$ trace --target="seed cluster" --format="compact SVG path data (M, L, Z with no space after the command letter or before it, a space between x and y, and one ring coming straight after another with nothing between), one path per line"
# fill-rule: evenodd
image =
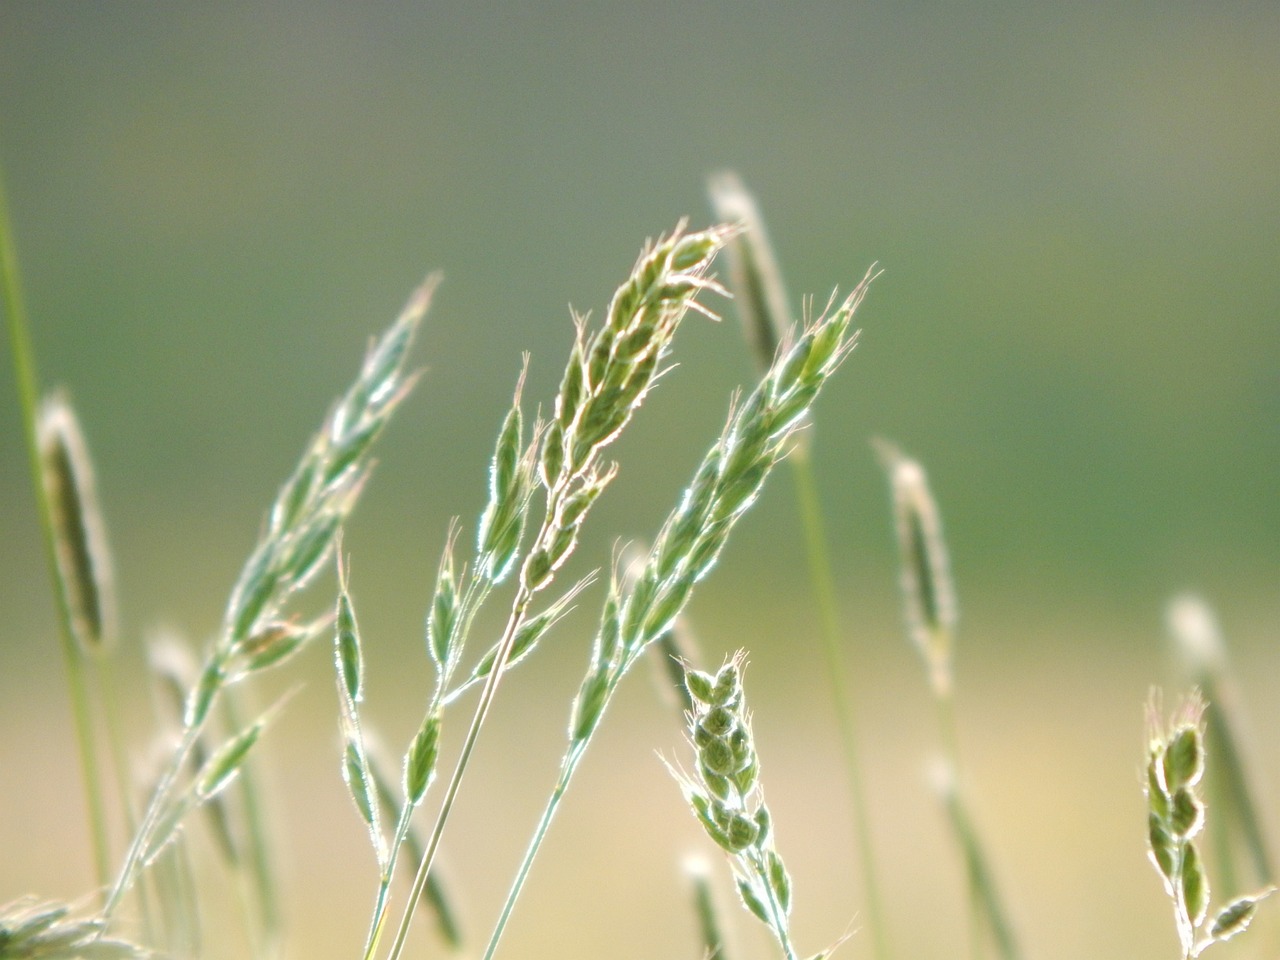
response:
M682 225L643 252L627 281L615 292L603 327L588 336L585 323L579 320L575 341L542 442L537 472L548 496L548 518L522 569L522 586L532 591L542 588L573 550L586 513L617 472L614 465L601 466L599 452L621 433L662 371L677 328L689 308L708 312L694 299L702 290L724 291L705 273L731 231L723 227L685 234Z
M694 706L687 714L690 737L697 754L697 780L680 777L686 798L710 838L729 855L738 892L745 906L772 930L789 957L794 956L789 940L788 919L791 906L791 881L781 858L773 846L771 818L759 785L760 765L751 734L749 715L746 711L741 678L741 654L726 662L714 676L687 667L684 681Z
M1274 887L1233 900L1208 921L1210 887L1207 872L1196 841L1205 824L1205 805L1199 790L1205 770L1205 741L1204 702L1194 694L1175 716L1167 730L1152 706L1146 778L1149 854L1174 905L1175 921L1185 958L1197 957L1211 944L1229 939L1244 930L1253 918L1259 902L1274 891Z

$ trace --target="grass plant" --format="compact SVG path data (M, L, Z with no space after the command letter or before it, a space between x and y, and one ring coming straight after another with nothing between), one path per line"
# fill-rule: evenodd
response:
M921 465L886 441L875 444L889 479L900 557L900 578L908 636L921 655L937 711L944 755L935 768L935 785L964 862L970 905L971 956L976 960L984 955L984 931L990 938L1001 960L1018 960L1020 955L1002 897L998 893L986 849L980 838L968 800L962 789L959 735L955 714L953 663L958 604L939 512Z
M426 611L425 650L434 677L414 734L396 749L383 748L364 714L372 690L353 590L362 562L343 549L342 533L373 470L372 449L413 386L408 354L438 280L429 278L379 337L280 488L229 597L218 633L198 655L176 641L153 645L150 670L178 717L160 729L168 750L141 797L118 775L127 849L113 851L96 732L115 730L113 768L123 771L125 749L110 710L110 658L115 636L109 554L86 444L64 393L40 393L11 234L0 193L0 276L37 507L41 521L80 747L99 895L74 906L28 898L0 907L0 960L197 957L228 930L202 923L206 877L185 829L197 812L207 819L216 860L239 892L249 956L269 959L285 952L275 870L252 763L288 696L259 713L245 710L238 692L315 642L332 644L340 748L334 760L377 869L362 946L363 960L406 957L413 919L432 912L443 949L495 958L543 844L624 680L641 659L656 656L680 693L693 755L691 773L673 764L687 807L725 859L741 906L772 935L779 957L800 960L790 918L802 888L782 860L743 684L744 651L703 672L687 639L687 605L782 461L794 464L833 701L839 715L874 951L888 954L842 653L847 641L838 612L804 431L820 394L854 350L854 316L877 273L873 268L847 293L792 324L779 270L752 200L738 181L722 178L712 192L725 223L694 231L681 224L645 246L597 324L578 316L556 394L526 416L526 356L496 437L476 521L449 529ZM1234 721L1194 696L1167 724L1153 707L1144 769L1150 854L1172 903L1183 960L1243 931L1270 892L1270 864ZM543 641L592 595L600 602L590 651L567 714L567 735L550 790L496 919L483 941L466 939L436 861L475 752L507 673L537 654ZM595 506L619 472L610 450L671 364L677 333L689 312L715 317L718 300L732 290L752 332L759 369L754 386L728 398L723 424L646 549L619 550L596 571L566 583L561 575ZM960 844L969 884L973 955L985 950L984 928L1001 960L1020 958L962 782L953 698L956 601L937 509L918 462L883 444L902 556L901 576L909 635L923 657L944 743L943 811ZM1200 836L1206 817L1200 786L1210 759L1222 768L1220 818L1236 825L1224 836L1247 854L1261 889L1232 897L1212 916ZM1208 642L1203 612L1182 605L1171 619L1211 705L1226 685L1224 660ZM707 874L694 876L694 916L700 934L689 952L723 959L734 918L718 914ZM302 587L332 574L333 603L308 609ZM727 248L733 262L728 290L715 279L715 258ZM484 610L500 603L500 629L486 635ZM446 777L438 767L443 755L456 757ZM469 718L456 715L473 698Z
M824 518L806 435L801 437L789 458L799 519L804 536L812 592L821 627L821 647L826 663L826 676L840 736L850 796L850 814L858 844L858 857L866 904L867 926L878 960L888 960L890 950L866 800L853 699L850 694L844 652L847 643L835 595ZM741 224L741 230L728 244L729 285L752 355L759 368L767 370L791 324L791 307L781 270L755 199L737 175L726 171L710 179L712 205L720 219Z

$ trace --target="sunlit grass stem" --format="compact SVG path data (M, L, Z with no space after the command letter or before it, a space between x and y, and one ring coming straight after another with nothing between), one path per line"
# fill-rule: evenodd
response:
M580 528L593 503L616 475L616 464L605 464L601 453L627 425L664 368L676 331L688 310L708 313L694 298L705 290L721 290L706 274L730 231L722 227L687 233L683 220L672 233L646 245L627 280L616 290L601 327L588 334L585 320L579 320L573 347L546 431L536 429L537 474L545 493L544 516L519 566L518 587L458 758L443 797L387 959L395 960L401 956L416 906L425 889L436 852L476 744L536 594L550 586L555 574L576 548ZM492 475L491 502L482 519L479 538L484 555L493 559L485 566L507 569L516 562L533 480L522 481L519 415L505 420Z

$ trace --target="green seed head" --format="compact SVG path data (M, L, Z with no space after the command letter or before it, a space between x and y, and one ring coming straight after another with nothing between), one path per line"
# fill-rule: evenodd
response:
M762 845L768 842L772 835L772 819L767 807L762 804L756 812L755 817L756 824L759 832L759 841Z
M549 490L554 489L560 480L564 465L564 426L556 419L548 427L543 440L541 456L539 462L540 477L545 488Z
M733 776L733 781L739 792L743 795L749 794L757 785L759 776L759 764L757 758L753 752L746 761L741 764Z
M732 817L726 829L726 833L730 845L729 848L732 852L739 853L749 848L755 844L759 835L759 828L753 819L738 812Z
M685 672L685 686L694 700L704 704L713 704L714 679L704 672L687 668Z
M677 271L688 271L705 266L724 242L725 233L722 229L717 231L706 231L685 236L678 241L670 255L670 267Z
M1149 845L1151 858L1157 869L1166 880L1172 880L1176 866L1177 846L1167 829L1161 817L1153 813L1149 817Z
M1147 788L1148 806L1152 813L1162 819L1168 818L1170 805L1170 798L1166 792L1162 778L1163 765L1162 751L1153 753L1147 767Z
M724 739L712 738L700 750L700 761L704 769L708 770L720 776L729 777L737 771L737 758L731 746Z
M1181 838L1191 838L1200 832L1204 821L1204 805L1189 789L1184 787L1175 792L1172 798L1169 824L1174 834Z
M726 707L714 707L708 711L699 719L698 724L714 737L718 738L727 736L733 730L737 723L734 713Z
M1210 935L1216 941L1225 941L1246 929L1256 913L1259 902L1272 894L1275 888L1271 887L1258 894L1240 897L1235 900L1219 911L1210 928Z
M707 767L700 757L699 762L699 774L710 792L717 800L728 801L733 791L733 784L728 778Z
M717 674L715 680L715 684L710 703L717 706L731 707L739 702L742 691L740 670L736 662L731 661L723 666Z
M50 509L59 583L75 638L85 652L100 652L115 639L115 596L111 564L88 451L77 419L66 397L57 392L44 400L38 414L37 428L42 482Z
M1197 927L1203 922L1208 906L1210 895L1208 880L1197 848L1194 842L1188 841L1182 846L1181 869L1181 892L1186 909L1193 925Z
M1200 781L1204 768L1204 751L1201 731L1199 726L1181 726L1173 733L1164 752L1163 763L1163 777L1166 788L1170 793L1174 793L1184 786L1193 786Z

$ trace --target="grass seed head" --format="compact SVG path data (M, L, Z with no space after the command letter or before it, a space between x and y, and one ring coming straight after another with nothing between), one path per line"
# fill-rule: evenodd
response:
M717 220L739 225L739 230L729 241L725 250L728 263L728 287L733 296L736 310L755 360L761 371L768 370L774 360L780 343L791 325L787 296L779 267L754 198L737 175L731 172L724 172L710 179L709 191Z
M59 580L73 635L84 653L100 653L113 642L116 630L116 604L113 573L102 514L98 502L93 469L80 425L66 396L57 391L44 399L37 416L37 437L41 460L41 475L50 507Z
M939 511L929 489L924 471L918 462L905 456L892 444L880 440L876 446L890 483L900 555L900 579L909 634L925 661L935 696L948 697L951 689L953 645L958 611Z

